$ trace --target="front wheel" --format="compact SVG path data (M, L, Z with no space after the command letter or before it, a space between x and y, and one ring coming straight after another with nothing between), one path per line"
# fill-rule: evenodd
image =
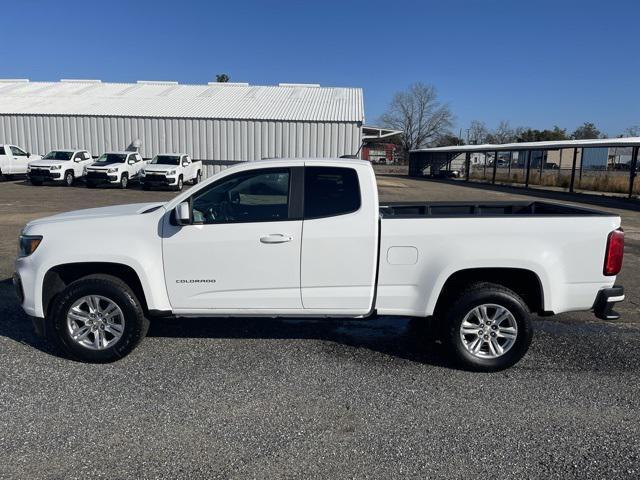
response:
M446 330L444 338L458 364L465 369L488 372L506 369L517 363L526 354L531 342L533 332L529 310L523 300L514 292L500 285L487 283L473 286L461 294L445 314Z
M144 337L150 324L144 316L141 304L131 289L118 278L106 275L92 275L73 282L55 298L46 321L47 325L46 329L48 338L71 357L87 362L102 363L115 361L129 354Z
M128 174L124 173L121 175L120 186L122 189L126 189L128 186L129 179L128 178Z
M65 186L69 186L67 187L73 186L75 179L73 171L68 171L65 173L64 180Z
M183 178L181 174L178 179L177 184L175 188L178 191L182 191L183 189Z

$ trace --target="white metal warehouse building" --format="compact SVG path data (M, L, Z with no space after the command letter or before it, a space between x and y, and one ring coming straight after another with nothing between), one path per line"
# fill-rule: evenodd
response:
M360 146L364 119L363 98L361 88L332 88L303 84L280 84L276 86L254 86L236 83L210 83L206 85L182 85L175 82L141 81L134 83L105 83L95 80L62 80L58 82L35 82L15 80L0 80L0 143L16 144L34 153L43 154L55 148L85 148L95 156L107 151L124 150L136 140L140 140L140 153L146 158L165 152L186 152L195 159L219 161L247 161L265 158L300 157L336 157L356 154Z

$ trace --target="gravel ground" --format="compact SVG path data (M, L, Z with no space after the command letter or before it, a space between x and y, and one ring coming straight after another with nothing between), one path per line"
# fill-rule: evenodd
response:
M604 323L584 312L536 321L536 334L529 354L514 368L493 375L458 371L448 363L438 344L419 337L414 321L391 316L368 321L236 319L188 319L155 321L145 342L123 361L108 365L87 365L60 358L35 336L13 295L8 278L0 284L0 478L444 478L640 478L640 314L639 305L640 213L622 210L628 242L621 280L631 300L618 309L625 315L620 322ZM25 186L19 181L0 184L0 280L10 274L17 233L27 219L74 208L169 198L173 193ZM380 189L383 200L462 200L523 198L515 194L382 176Z

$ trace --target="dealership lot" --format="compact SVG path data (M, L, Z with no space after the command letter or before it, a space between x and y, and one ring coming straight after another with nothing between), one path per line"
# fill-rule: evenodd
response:
M566 478L634 477L640 475L640 395L638 390L640 345L640 211L620 210L627 237L625 266L618 282L626 287L628 301L620 305L621 321L604 323L587 313L565 315L539 322L531 351L518 366L498 374L476 374L454 370L439 353L439 346L416 335L415 322L389 317L368 321L229 319L156 320L141 347L123 361L109 365L86 365L59 358L36 336L14 297L9 282L19 229L29 220L67 210L133 202L162 201L175 196L175 192L64 187L33 187L20 180L0 184L0 359L0 447L4 453L0 477L131 478L176 477L214 478L337 477L407 478L475 476L479 475ZM384 175L378 179L382 200L506 200L527 198L509 193Z

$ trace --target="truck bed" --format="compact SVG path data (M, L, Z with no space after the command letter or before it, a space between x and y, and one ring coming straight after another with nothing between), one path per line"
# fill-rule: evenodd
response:
M546 217L561 216L616 216L605 212L567 205L536 201L525 201L521 202L480 202L476 203L462 202L422 202L410 203L402 202L380 203L380 214L382 218L413 218L436 217L469 217L474 216L491 217L514 216L542 216Z

